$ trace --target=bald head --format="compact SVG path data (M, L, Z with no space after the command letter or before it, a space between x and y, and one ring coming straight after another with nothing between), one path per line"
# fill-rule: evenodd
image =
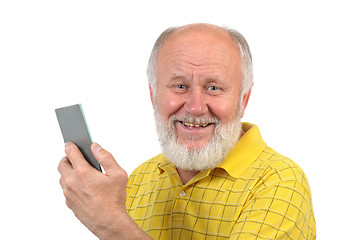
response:
M168 38L172 37L176 37L177 35L184 34L201 33L219 35L224 35L222 36L227 37L231 40L232 40L230 35L228 31L224 28L214 25L203 23L197 23L195 24L191 24L183 26L176 28L174 28L174 30L170 35L169 33Z

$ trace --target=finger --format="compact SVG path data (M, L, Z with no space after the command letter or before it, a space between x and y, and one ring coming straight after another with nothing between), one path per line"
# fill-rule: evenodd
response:
M86 169L87 168L91 168L91 165L88 164L83 155L79 149L75 144L71 142L67 142L65 145L65 152L73 168L77 169L78 168Z
M62 189L64 190L66 186L65 185L65 181L63 176L61 176L59 182L61 186Z
M107 175L108 175L115 171L120 169L123 171L117 163L111 153L105 150L97 143L93 143L91 147L92 152L97 161L101 164L105 171Z
M58 168L59 173L63 176L67 176L72 170L73 168L68 158L66 157L67 156L63 157L59 163Z

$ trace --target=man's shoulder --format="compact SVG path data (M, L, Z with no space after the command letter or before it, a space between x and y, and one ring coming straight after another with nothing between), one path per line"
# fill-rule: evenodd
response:
M285 156L277 152L270 147L266 147L261 154L257 160L254 164L259 167L262 171L263 179L268 179L267 184L276 184L280 182L296 182L301 183L304 187L308 188L308 182L306 178L305 174L299 165L292 160Z

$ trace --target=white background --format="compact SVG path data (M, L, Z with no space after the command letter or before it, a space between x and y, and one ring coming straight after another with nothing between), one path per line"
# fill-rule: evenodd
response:
M244 120L258 125L265 140L269 146L297 162L305 171L311 185L318 235L318 239L357 239L360 225L360 149L360 68L361 44L360 25L361 21L360 8L355 1L202 1L92 1L65 0L61 1L5 1L0 1L0 130L1 189L0 205L0 239L96 239L74 216L66 206L59 183L58 162L64 156L62 136L54 112L55 108L82 103L93 139L113 153L120 165L130 173L140 163L159 153L145 71L147 60L155 39L166 27L196 22L205 22L233 27L245 35L253 53L255 77L255 84Z

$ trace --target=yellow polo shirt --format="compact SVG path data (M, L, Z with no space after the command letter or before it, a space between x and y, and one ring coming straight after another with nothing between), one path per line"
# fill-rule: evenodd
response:
M129 178L127 189L127 209L129 214L138 225L154 239L289 239L316 239L316 229L309 185L303 171L292 161L266 146L261 137L258 127L244 122L243 126L245 133L234 148L217 168L200 172L184 186L175 167L161 154L149 160L138 167Z

